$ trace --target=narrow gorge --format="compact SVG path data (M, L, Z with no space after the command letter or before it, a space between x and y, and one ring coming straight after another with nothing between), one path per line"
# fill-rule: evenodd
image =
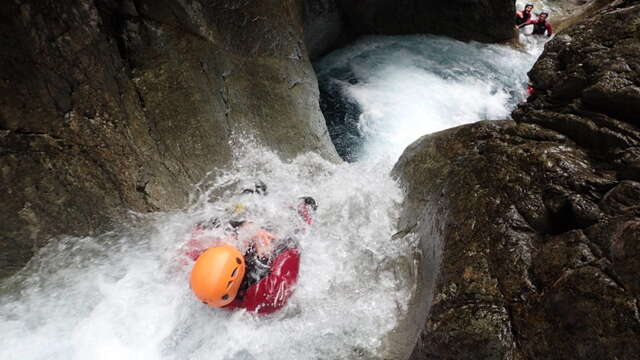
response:
M213 0L84 0L40 1L10 0L0 11L0 194L0 332L0 359L96 358L141 359L635 359L640 352L640 259L640 121L640 4L634 1L535 1L536 9L550 9L556 33L550 40L516 32L512 14L525 3L502 0L366 0ZM212 219L232 219L240 208L278 237L300 239L300 273L294 294L282 311L264 317L248 312L206 308L188 289L192 261L185 254L197 225ZM295 201L310 195L319 205L309 229L301 232ZM259 182L269 188L263 195L242 195ZM226 236L217 227L209 235Z

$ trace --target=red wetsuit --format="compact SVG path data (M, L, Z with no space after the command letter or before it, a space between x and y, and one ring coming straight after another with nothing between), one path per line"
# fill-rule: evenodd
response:
M247 286L242 286L235 299L223 308L233 310L242 308L260 314L270 314L284 307L292 294L296 284L299 271L300 255L298 248L291 245L277 252L265 274L258 275L259 280ZM217 242L216 239L200 238L205 227L198 225L192 234L192 238L187 245L189 249L185 254L195 261L208 247ZM313 220L311 215L312 209L308 204L302 204L297 207L298 214L306 224L311 225ZM251 278L261 271L251 267L253 255L245 254L245 261L248 266L244 281L248 284ZM307 230L300 228L298 232L304 232Z
M547 36L551 36L553 32L552 29L551 24L545 20L538 19L532 20L534 19L530 19L519 26L522 27L533 24L534 25L534 29L532 33L532 34L537 35L544 35L545 32L547 32Z
M232 310L240 308L261 314L269 314L281 309L285 305L292 294L298 277L300 256L297 248L291 248L286 250L278 255L273 261L270 272L259 281L244 290L240 290L236 298L224 308Z
M300 255L298 248L288 248L279 253L273 260L267 274L263 276L256 282L243 289L242 286L235 299L223 308L231 310L242 308L261 314L269 314L280 309L285 305L292 294L296 283L299 271ZM186 255L195 261L207 249L187 251ZM251 269L247 269L244 281L248 281L250 277Z

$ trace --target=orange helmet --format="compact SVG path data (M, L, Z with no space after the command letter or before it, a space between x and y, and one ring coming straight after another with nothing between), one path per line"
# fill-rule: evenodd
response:
M198 298L210 306L217 307L225 306L234 300L236 296L245 273L245 264L244 257L238 249L230 245L223 245L207 249L197 260L191 273L190 281L191 289Z

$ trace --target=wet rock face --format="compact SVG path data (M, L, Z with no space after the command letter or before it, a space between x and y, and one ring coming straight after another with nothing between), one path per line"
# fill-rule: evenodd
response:
M640 263L638 259L640 248L640 179L637 171L640 125L630 113L639 83L640 5L622 3L554 38L530 74L537 94L512 114L516 121L481 122L422 137L407 149L393 170L407 189L401 224L407 236L418 237L423 247L422 262L439 264L433 281L423 281L424 302L429 304L411 359L635 359L640 352Z
M640 140L637 130L640 120L637 115L640 111L640 59L637 55L640 50L639 27L633 19L637 19L640 9L636 6L607 11L607 15L598 14L589 21L577 24L570 30L558 36L546 45L545 52L529 74L536 90L536 96L516 111L513 116L518 121L534 123L563 132L579 144L606 156L622 157L635 157L630 148ZM618 170L626 166L625 161L620 159ZM562 116L565 121L555 121Z
M305 41L311 59L315 59L345 44L362 35L394 35L427 33L452 37L464 41L474 40L484 42L503 42L512 40L515 36L513 25L515 9L513 0L457 0L453 1L429 0L304 0L303 10Z
M514 2L507 0L456 0L452 1L436 0L337 0L344 12L347 26L356 34L404 34L427 33L448 36L466 41L471 40L486 42L499 42L514 39L513 21L515 10Z
M320 57L350 40L353 36L344 27L343 15L335 0L303 0L303 7L304 38L309 56L312 60Z
M60 234L82 235L110 227L113 219L130 210L142 212L183 206L194 184L210 170L227 166L232 158L231 134L242 130L286 157L308 151L316 151L329 158L337 159L319 108L317 84L303 44L301 12L297 1L145 1L9 1L0 10L0 208L0 277L18 269L47 239Z

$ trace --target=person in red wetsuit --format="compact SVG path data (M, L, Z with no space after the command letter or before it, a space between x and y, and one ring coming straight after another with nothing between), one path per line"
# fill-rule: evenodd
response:
M192 290L198 298L209 306L225 308L229 310L242 309L260 314L270 314L284 307L292 294L298 277L300 257L297 240L292 236L280 239L267 230L247 221L229 221L229 225L233 232L230 238L206 249L191 248L186 254L196 261L191 274L190 282ZM296 211L306 225L312 224L312 215L318 206L312 197L303 197L297 207ZM196 232L221 225L219 220L215 219L197 225ZM242 251L228 243L241 244ZM191 243L191 247L200 240Z
M531 19L517 26L518 29L528 25L533 25L534 27L532 34L535 35L544 35L546 32L548 37L552 36L553 32L551 24L547 20L549 13L543 10L535 20Z
M517 26L522 24L531 19L531 11L533 10L534 6L533 4L526 4L523 10L522 11L518 11L517 10L515 19L516 25Z

